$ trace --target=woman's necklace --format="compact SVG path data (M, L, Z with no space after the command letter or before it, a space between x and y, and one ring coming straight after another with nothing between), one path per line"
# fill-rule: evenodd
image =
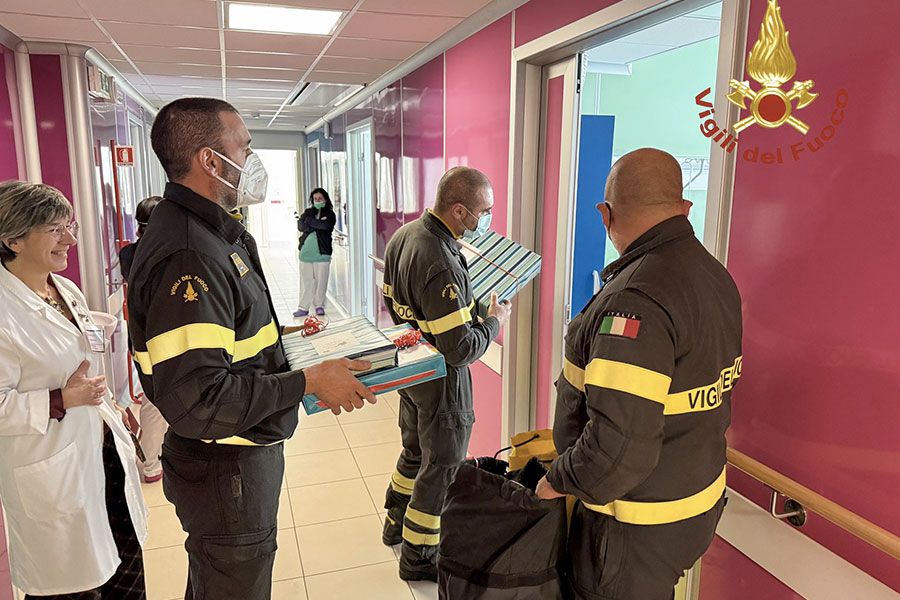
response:
M68 319L68 310L64 303L58 302L53 296L53 292L48 290L48 296L43 296L39 295L49 306L53 308L63 316Z

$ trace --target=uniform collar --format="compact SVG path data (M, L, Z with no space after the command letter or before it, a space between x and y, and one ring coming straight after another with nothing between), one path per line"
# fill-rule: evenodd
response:
M693 227L684 215L679 215L665 220L650 229L630 244L621 257L604 268L600 275L602 280L606 283L633 261L646 254L652 250L670 242L687 238L694 235Z
M446 222L442 219L430 209L427 209L425 213L421 217L426 228L428 230L444 241L450 250L456 254L460 253L460 245L457 241L458 238L453 234Z
M172 201L191 212L209 225L230 243L235 243L246 230L244 226L216 203L196 193L189 188L177 183L170 182L166 185L164 197Z

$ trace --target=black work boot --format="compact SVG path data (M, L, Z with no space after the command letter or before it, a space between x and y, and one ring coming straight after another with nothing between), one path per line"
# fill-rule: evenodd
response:
M417 581L426 580L438 583L438 572L436 564L438 546L417 546L404 541L401 550L399 565L399 577L406 581Z
M385 518L382 537L383 544L390 547L402 543L402 530L403 526L402 519L398 522L393 519L390 513L388 513Z
M386 492L385 503L384 507L388 510L384 523L382 541L387 546L393 546L401 543L402 539L403 523L406 510L411 497L397 492L389 485Z

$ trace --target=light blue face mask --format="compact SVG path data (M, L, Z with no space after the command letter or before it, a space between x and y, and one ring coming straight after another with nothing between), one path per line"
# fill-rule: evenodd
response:
M478 217L478 221L475 231L466 229L462 235L463 239L474 240L485 234L490 228L492 220L492 214L489 213ZM463 207L472 217L476 216L464 206Z

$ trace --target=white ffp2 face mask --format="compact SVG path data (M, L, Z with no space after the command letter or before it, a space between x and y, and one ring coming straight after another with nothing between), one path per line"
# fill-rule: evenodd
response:
M237 187L220 176L214 175L218 180L237 191L237 208L258 204L264 202L268 180L268 175L258 154L252 153L247 157L243 169L227 157L214 150L215 154L241 172Z
M485 214L480 217L475 217L475 215L464 206L462 207L473 217L477 218L478 222L475 230L466 229L462 235L463 239L469 240L473 240L477 239L483 235L489 230L492 220L492 213Z

